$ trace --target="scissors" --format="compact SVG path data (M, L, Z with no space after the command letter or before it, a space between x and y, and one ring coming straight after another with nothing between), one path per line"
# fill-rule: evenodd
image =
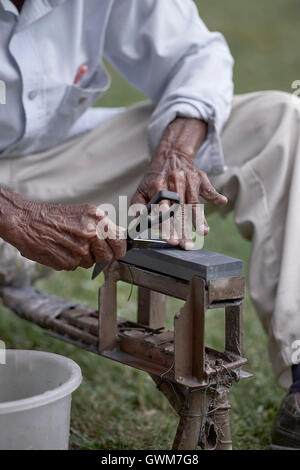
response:
M174 192L164 190L159 192L147 205L144 211L142 211L138 219L136 219L134 225L127 232L127 251L134 249L138 249L153 248L157 249L170 248L174 248L174 246L169 244L168 242L162 239L154 239L132 238L130 236L130 232L134 231L135 234L141 232L141 227L146 227L149 229L162 223L170 218L174 217L180 206L180 198L178 194ZM169 210L156 216L151 216L152 206L158 204L163 200L167 200L174 203ZM104 263L96 263L92 276L92 280L93 280L100 275L106 266L110 264L110 262Z

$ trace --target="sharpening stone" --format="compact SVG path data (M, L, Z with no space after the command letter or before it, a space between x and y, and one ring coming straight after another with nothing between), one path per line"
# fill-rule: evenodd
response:
M163 274L184 280L189 281L194 277L200 277L207 281L220 278L235 277L243 276L243 266L241 260L212 252L203 249L199 250L186 251L178 248L164 249L148 249L135 249L128 251L122 262Z

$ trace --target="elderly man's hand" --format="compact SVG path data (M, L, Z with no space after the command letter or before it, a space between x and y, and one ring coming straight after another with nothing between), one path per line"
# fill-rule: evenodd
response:
M23 256L27 258L57 270L73 270L79 267L89 268L96 262L106 262L124 257L126 252L126 244L124 231L111 222L106 215L91 204L77 205L65 205L45 204L29 201L9 190L1 188L0 195L1 201L0 236L18 249Z
M201 197L208 201L220 206L227 204L227 198L216 191L210 182L205 172L198 169L194 166L194 158L205 139L207 131L207 126L205 122L196 119L178 118L171 123L165 132L159 145L156 150L149 168L132 199L132 203L136 204L138 203L145 204L149 202L156 193L162 190L169 190L179 193L181 205L188 204L193 205L194 226L197 225L195 219L197 212L197 207L200 203ZM187 238L183 232L182 239L177 239L173 227L173 235L169 242L175 244L180 244L183 248L188 249L192 247L191 240ZM209 227L204 217L204 227L203 231L200 235L209 233Z

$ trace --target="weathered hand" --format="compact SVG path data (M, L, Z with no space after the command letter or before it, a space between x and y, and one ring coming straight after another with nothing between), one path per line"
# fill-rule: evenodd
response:
M27 201L22 197L6 190L1 189L1 196L5 192L10 203L10 211L3 210L0 219L0 234L2 238L16 247L24 257L48 266L56 270L73 270L80 266L88 269L96 262L107 262L113 259L120 259L126 254L126 244L123 230L113 224L104 213L99 211L95 206L89 204L69 206L44 204ZM101 233L108 231L110 237L106 239L99 239L99 221L102 228Z
M198 169L194 165L194 158L205 138L206 132L206 124L199 120L178 118L169 127L165 133L154 155L148 170L141 182L131 202L145 204L149 202L156 193L162 190L168 190L176 192L179 194L182 205L189 204L193 206L193 223L196 228L196 220L197 208L201 203L201 198L218 205L223 205L227 204L227 198L216 191L210 182L206 173ZM175 230L173 226L172 236L168 241L174 244L180 244L183 248L188 249L192 248L191 240L183 232L182 239L177 239ZM209 227L204 217L201 235L209 233ZM161 210L165 210L168 208L163 205Z

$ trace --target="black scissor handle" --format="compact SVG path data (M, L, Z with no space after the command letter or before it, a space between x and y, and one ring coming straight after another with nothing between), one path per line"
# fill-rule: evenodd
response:
M178 210L180 206L180 198L178 194L174 192L163 190L156 194L152 200L146 206L148 214L148 228L157 225L174 216ZM161 213L157 216L150 216L151 210L153 205L159 204L162 200L168 200L174 203L167 212Z
M151 206L159 203L164 200L168 200L173 202L177 204L180 204L180 198L178 194L178 193L173 192L165 190L161 190L163 191L158 192L147 205L146 207L149 215L151 211Z
M174 192L163 190L156 194L152 200L147 204L145 211L140 214L139 221L135 227L135 231L140 232L141 218L147 217L148 225L148 229L163 222L169 218L173 217L178 210L180 206L180 198L178 194ZM164 213L157 216L150 216L151 211L153 205L159 204L162 200L167 200L174 203L169 210ZM95 279L103 270L109 263L97 263L94 268L92 276L92 279ZM127 251L131 250L133 246L134 241L128 234L127 241Z
M148 228L158 225L162 223L175 215L178 210L180 206L180 198L178 193L173 192L165 190L162 190L154 196L150 202L146 205L146 210L141 213L139 218L139 222L137 224L135 229L137 233L140 231L141 221L144 217L147 217ZM153 205L158 205L162 200L167 200L174 203L169 210L156 216L152 216L150 215Z

